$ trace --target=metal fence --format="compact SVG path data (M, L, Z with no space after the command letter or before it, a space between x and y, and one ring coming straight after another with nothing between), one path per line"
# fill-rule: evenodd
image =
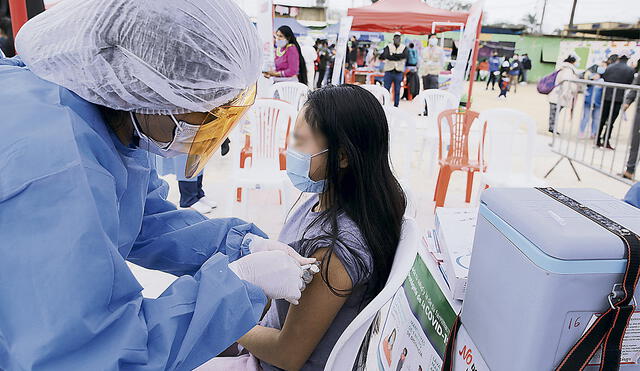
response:
M635 127L633 113L637 110L630 108L623 112L622 107L629 93L636 92L636 105L640 97L640 86L585 80L566 80L554 88L567 92L574 98L569 102L556 104L554 133L551 145L553 152L561 156L545 176L545 179L564 158L568 160L576 176L580 181L580 176L573 163L578 163L610 177L628 184L634 183L636 179L626 179L621 175L626 171L628 163L635 165L638 161L638 146L640 142L640 127Z

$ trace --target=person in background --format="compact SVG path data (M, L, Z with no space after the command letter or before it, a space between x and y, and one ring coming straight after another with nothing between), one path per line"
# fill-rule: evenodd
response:
M347 65L349 69L354 68L356 68L355 67L357 63L358 45L359 45L358 41L355 35L354 34L349 41L347 48Z
M514 87L514 93L518 92L517 91L517 87L519 79L521 72L521 63L518 54L514 54L513 58L511 59L510 66L509 74L510 78L510 82L509 85Z
M489 64L486 59L482 59L478 65L478 69L477 67L478 73L476 79L477 80L484 81L488 78L489 74Z
M590 135L590 138L594 139L597 132L600 119L602 95L603 86L588 85L585 92L583 114L580 124L579 138L584 138ZM587 70L584 78L600 82L604 81L601 76L602 76L606 69L604 61L601 65L595 65ZM589 133L587 133L587 126L591 119L591 123Z
M371 69L375 70L379 69L380 65L380 58L379 60L380 53L378 49L374 47L373 46L367 56L367 58L366 65Z
M634 179L635 172L638 159L638 152L640 145L640 104L637 104L633 124L630 151L626 166L626 171L621 175L625 178L630 179ZM637 97L637 90L629 90L622 106L623 111L627 110ZM640 85L640 73L637 73L633 81L633 85Z
M615 149L610 145L610 140L614 127L614 122L616 121L622 105L625 91L622 89L616 89L616 94L614 95L614 88L605 89L605 90L598 136L596 146L601 147L605 146L608 149ZM631 84L634 79L634 71L631 67L627 65L628 57L624 55L618 58L616 62L609 65L602 76L605 82L610 82L622 84Z
M327 40L322 40L318 46L318 62L317 81L316 88L322 87L325 80L325 75L327 72L331 58L331 53L329 49Z
M407 59L406 66L409 67L417 67L419 60L419 55L418 51L415 47L414 43L410 43L409 46Z
M401 34L398 32L394 34L393 43L388 44L384 49L380 59L385 61L384 72L384 87L390 92L392 83L394 87L394 106L398 108L400 97L400 92L403 79L406 61L408 54L407 48L401 44Z
M330 58L328 64L328 73L325 73L325 77L323 81L323 86L332 83L332 77L335 65L335 60L337 53L336 47L334 43L329 46L329 52Z
M492 56L488 59L489 69L489 77L487 81L486 88L487 91L491 83L492 90L495 90L495 84L498 80L500 76L500 69L501 61L497 51L493 51Z
M422 77L424 90L431 89L438 89L439 86L438 79L440 73L443 69L445 61L444 58L444 52L440 46L438 46L438 39L432 35L429 39L427 48L422 51L422 59L420 63L420 74Z
M528 82L527 77L529 72L532 68L532 64L530 58L529 58L527 53L523 53L521 63L522 66L520 78L520 82L525 84Z
M6 17L2 17L0 20L0 51L7 57L11 57L15 56L15 49L14 45L13 36L10 19Z
M276 30L275 71L269 71L264 73L265 77L274 77L274 82L287 81L298 81L303 84L307 85L307 70L305 61L299 44L292 30L289 26L283 25Z
M298 41L300 48L301 54L306 65L305 65L307 85L310 89L314 87L315 69L314 62L317 57L317 52L312 44L313 42L311 37L307 36L302 36Z
M557 115L562 109L570 105L578 91L578 87L574 84L568 83L562 84L563 81L570 79L577 79L578 77L577 71L574 65L576 61L575 57L570 55L561 63L558 74L556 75L555 86L552 91L548 94L548 98L550 106L549 121L548 131L554 134Z
M365 64L367 53L367 49L365 46L361 45L357 48L356 65L356 66L360 68L365 66Z
M499 72L499 76L502 77L503 73L505 73L508 75L509 75L511 64L510 62L506 57L505 60L501 63Z
M499 83L500 93L498 97L498 98L502 97L506 98L510 87L510 84L512 80L508 73L509 72L504 71L501 75L501 78Z

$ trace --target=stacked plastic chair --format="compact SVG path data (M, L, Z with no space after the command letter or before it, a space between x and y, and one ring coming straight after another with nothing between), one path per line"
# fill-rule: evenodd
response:
M439 140L438 157L438 161L440 168L437 180L434 198L437 207L443 207L451 175L455 171L463 171L467 173L466 203L470 202L473 189L473 185L474 173L481 171L481 152L484 147L484 140L486 128L486 123L483 128L479 144L477 160L471 160L469 157L469 135L472 126L479 116L478 112L469 110L463 111L456 109L442 111L438 117ZM443 127L445 124L449 130L449 136L448 151L445 158L443 155Z

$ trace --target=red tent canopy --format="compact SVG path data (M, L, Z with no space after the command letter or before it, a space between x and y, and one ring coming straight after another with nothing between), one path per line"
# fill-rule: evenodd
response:
M464 12L455 12L431 7L420 0L380 0L369 6L348 9L348 15L354 17L351 30L377 32L399 32L411 34L429 34L432 30L432 22L451 22L466 23L468 13ZM457 27L438 26L438 31L442 31L458 29Z

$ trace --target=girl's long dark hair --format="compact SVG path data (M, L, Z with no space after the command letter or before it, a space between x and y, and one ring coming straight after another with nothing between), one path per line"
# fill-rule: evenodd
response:
M322 279L336 296L344 296L351 293L333 287L328 280L328 268L333 250L338 245L352 255L359 266L359 271L367 274L365 295L363 301L371 298L381 291L386 283L400 238L402 220L406 205L405 195L390 166L389 149L389 128L382 106L370 92L358 86L346 85L330 86L311 92L304 108L305 119L315 133L324 136L327 144L326 183L322 198L328 207L311 223L303 235L301 246L303 255L307 255L318 246L329 248L323 258ZM372 270L368 271L362 255L340 237L345 233L338 230L338 216L344 212L357 226L367 245L372 261ZM324 232L322 236L310 239L304 237L313 226L320 226ZM340 168L341 155L348 160L347 168Z
M303 84L307 85L308 81L307 76L307 70L305 60L302 53L301 48L292 30L289 26L283 25L278 28L278 31L280 31L288 41L288 43L293 44L297 48L299 56L299 69L298 78L299 82L303 83Z

